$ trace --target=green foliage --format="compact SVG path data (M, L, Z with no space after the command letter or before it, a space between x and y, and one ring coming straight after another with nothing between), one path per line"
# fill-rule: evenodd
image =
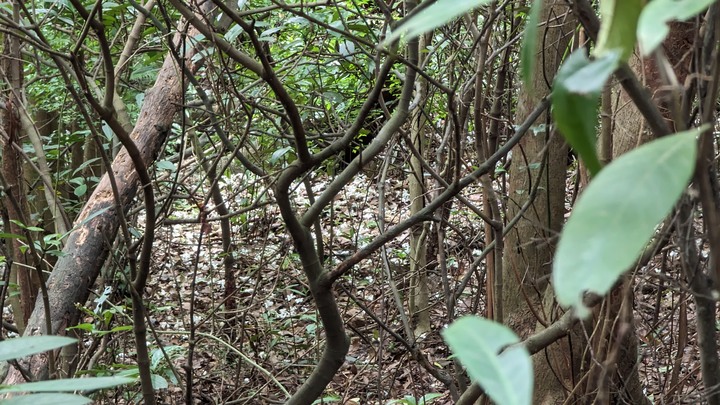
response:
M154 349L151 354L151 377L152 385L155 390L167 389L170 385L168 380L174 384L178 384L178 380L175 375L171 367L166 363L163 355L161 349ZM168 346L165 349L169 357L172 359L178 358L186 353L185 349L179 346ZM138 367L134 366L126 369L117 374L117 376L126 377L136 380L139 376L139 371Z
M553 265L552 280L558 302L562 305L575 308L579 317L583 317L589 314L582 301L583 293L587 291L602 295L608 292L622 274L630 268L652 237L659 222L667 216L687 186L695 167L696 149L696 137L702 128L662 138L642 146L622 156L609 165L593 179L578 200L560 238Z
M585 55L585 49L578 49L570 55L558 72L554 83L552 97L552 113L558 128L561 133L582 158L590 171L594 175L600 171L601 165L598 159L596 149L596 127L598 116L597 108L602 89L606 81L616 68L620 57L620 52L616 50L606 52L604 56L591 62Z
M176 345L169 345L171 346L166 346L162 349L158 348L153 349L150 355L151 357L151 362L150 367L153 374L153 387L156 389L160 389L167 388L169 384L168 380L172 383L177 385L179 382L175 375L171 366L163 353L163 349L166 355L171 361L186 356L187 352L186 348Z
M385 405L393 405L397 404L406 405L424 405L429 404L439 397L442 397L442 394L436 393L431 393L423 395L419 398L409 395L405 396L401 399L392 400Z
M504 405L520 405L531 404L534 378L531 358L524 346L517 345L508 347L519 342L519 338L508 327L483 318L472 316L467 316L457 320L443 332L444 339L466 368L470 377L480 385L494 402Z
M70 405L91 403L92 401L82 396L67 394L58 394L63 392L84 391L90 391L109 388L134 382L136 379L115 376L105 377L62 379L43 381L6 386L0 386L0 395L11 393L54 393L52 394L33 394L20 396L7 400L3 400L3 404L22 404L45 405L66 404ZM74 343L76 339L60 336L29 336L5 340L0 343L0 360L5 361L19 358L59 348Z
M390 34L386 38L380 45L380 47L388 47L396 40L401 39L408 41L445 24L454 19L476 8L491 2L490 0L439 0L405 21Z
M3 405L40 405L44 404L51 405L80 405L89 404L93 402L91 399L80 395L57 393L51 393L47 394L40 394L24 395L2 400Z
M0 342L0 361L4 361L21 358L27 356L59 348L76 342L76 339L60 336L28 336L28 337L9 339Z
M89 391L110 388L120 385L128 384L134 382L134 378L112 376L109 377L75 378L51 380L28 383L6 386L0 388L0 394L20 392L58 392Z
M634 50L636 39L636 29L639 16L645 2L644 0L604 0L600 2L600 11L602 23L595 51L595 56L603 56L609 52L614 52L619 49L621 53L621 61L627 61Z
M644 8L640 16L637 27L637 36L643 56L646 56L652 53L662 42L667 36L669 32L668 22L675 20L681 21L693 17L707 8L715 0L653 0Z
M337 395L326 395L320 398L319 398L312 403L312 405L317 405L334 403L338 403L342 401L342 397L341 397Z

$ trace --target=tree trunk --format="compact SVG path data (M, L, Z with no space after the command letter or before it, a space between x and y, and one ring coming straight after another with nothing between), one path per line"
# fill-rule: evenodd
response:
M414 339L431 330L429 303L429 294L427 260L427 250L430 226L426 224L419 224L412 228L410 235L410 263L411 285L409 304L409 311L414 327ZM410 209L410 215L414 215L425 206L426 189L423 170L420 157L413 155L410 159L409 187ZM424 138L425 116L422 108L417 108L411 115L411 124L410 137L414 148L424 155L426 142ZM427 82L423 77L418 78L419 100L426 100L428 87ZM427 36L421 36L419 48L424 49Z
M515 227L508 233L503 254L503 271L502 312L505 316L505 322L522 338L528 337L542 324L551 323L557 316L552 309L554 301L551 288L546 293L557 236L564 222L567 160L567 146L559 134L551 130L549 115L544 116L512 152L512 162L509 173L509 197L506 218L514 218L537 187L534 200ZM575 26L567 16L568 9L564 1L546 0L540 13L541 26L539 31L535 70L531 74L531 80L520 92L515 122L522 122L550 91L549 85L567 50ZM567 338L534 356L535 374L534 404L552 404L563 401L566 395L565 388L575 385L573 371L577 372L579 359L571 353ZM573 342L572 348L582 348L581 343Z
M45 312L41 300L37 301L24 335L63 334L66 327L76 324L79 315L75 305L86 302L90 290L102 267L119 227L119 209L127 211L138 189L138 175L124 147L112 163L112 171L118 193L115 197L108 173L103 177L77 219L75 229L69 236L63 252L47 282L52 326L50 331L45 330ZM182 103L183 88L181 84L180 68L172 55L168 55L159 73L155 84L148 92L131 136L148 167L157 155L175 115ZM49 374L46 354L29 357L27 366L33 375L41 380ZM5 384L15 384L25 381L14 368L5 379ZM195 48L186 51L186 64L190 67ZM192 37L198 34L192 28L187 35ZM120 204L119 208L115 203L116 196ZM175 43L181 39L178 34Z
M27 190L23 173L23 135L21 123L23 84L23 76L20 51L20 41L16 36L6 35L3 42L2 70L5 74L5 85L2 92L2 101L5 107L0 110L3 133L2 144L2 186L6 195L2 203L8 223L3 224L10 234L30 236L25 227L32 226L29 222L29 212L27 200ZM7 252L12 263L10 281L18 286L20 292L19 297L10 299L17 327L22 331L26 325L38 293L40 280L37 273L30 263L23 244L30 244L34 241L27 239L22 241L17 237L11 237L7 245L9 248ZM13 1L14 19L19 22L19 4Z

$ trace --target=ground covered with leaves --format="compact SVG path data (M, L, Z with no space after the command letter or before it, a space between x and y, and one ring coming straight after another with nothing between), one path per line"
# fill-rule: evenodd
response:
M280 404L305 381L324 349L323 331L298 259L266 183L244 174L224 177L221 184L234 210L256 207L233 217L233 277L225 274L220 230L209 203L202 209L202 198L176 200L156 235L152 280L146 292L151 330L149 337L153 372L161 403L185 404L185 385L192 374L192 396L195 403ZM435 269L430 273L432 331L418 338L415 348L406 346L408 340L401 321L409 286L408 235L390 241L381 251L362 262L338 282L336 294L351 341L345 363L318 403L381 404L452 403L449 392L428 370L428 365L453 373L457 370L439 333L449 321L445 307L442 275ZM700 372L693 317L693 303L678 286L677 251L669 245L649 265L635 272L634 295L635 319L639 340L640 372L646 395L657 403L698 403ZM331 268L408 215L407 184L399 174L381 182L375 172L362 174L339 194L322 219L326 266ZM82 337L86 343L80 364L84 373L99 375L135 371L134 344L131 328L130 301L123 286L124 278L116 269L97 282L95 302L87 307ZM482 221L469 211L455 206L451 216L451 230L446 241L448 282L453 288L467 279L469 271L482 281L485 269L475 263L482 251ZM455 302L456 314L484 313L484 284L472 280ZM101 393L101 403L132 403L140 400L139 387L131 386ZM307 191L299 184L295 201L299 210L310 204ZM463 196L477 205L482 203L478 186L463 191ZM328 186L328 176L311 180L315 194ZM234 293L228 298L226 282L234 283ZM202 211L210 212L210 221L202 220ZM426 363L420 362L412 350L418 350ZM568 181L568 197L575 183Z

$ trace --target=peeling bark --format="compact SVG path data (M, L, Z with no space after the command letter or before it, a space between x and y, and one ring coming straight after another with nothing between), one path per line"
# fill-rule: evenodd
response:
M69 237L63 252L47 282L52 323L52 330L46 332L43 303L38 299L29 321L24 336L47 334L64 334L67 327L76 324L80 313L75 308L76 303L85 303L92 287L108 254L119 227L119 208L127 211L136 195L138 188L138 176L127 151L123 148L112 163L112 172L117 188L120 207L116 205L108 173L103 177L81 212ZM131 136L141 154L146 165L150 166L164 142L165 129L170 127L181 105L183 91L180 68L175 62L173 55L169 54L166 58L153 87L147 91L144 103ZM37 379L44 379L48 374L47 355L41 354L28 358L26 366ZM24 382L20 373L12 369L4 381L8 385ZM185 54L188 65L194 53L194 49ZM189 38L196 34L190 30Z

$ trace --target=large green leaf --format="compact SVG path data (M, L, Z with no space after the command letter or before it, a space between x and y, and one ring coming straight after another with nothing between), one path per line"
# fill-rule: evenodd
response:
M558 128L561 133L584 161L591 174L596 175L601 168L596 149L596 127L598 119L598 104L602 89L607 80L617 67L620 56L620 50L608 51L604 56L592 61L587 58L583 49L578 49L569 56L559 70L553 86L552 99L552 114Z
M2 405L83 405L92 403L91 399L79 395L69 394L51 393L53 394L35 394L25 395L2 400Z
M76 342L76 339L62 336L30 336L10 339L0 342L0 361L5 361L13 359L18 359L27 356L59 348Z
M608 292L621 275L631 267L653 236L657 226L669 213L685 189L694 171L696 154L696 137L702 129L696 129L656 140L625 154L609 165L593 179L578 200L560 238L553 266L552 281L560 305L574 307L579 317L585 317L588 313L582 302L583 293L587 291L602 295Z
M638 24L638 20L644 4L645 0L604 0L600 2L600 11L602 23L598 37L598 43L594 51L595 56L604 56L608 51L620 50L622 60L627 61L634 50L636 39L636 28Z
M523 82L527 85L530 85L531 81L531 76L535 64L538 39L538 29L540 10L543 5L543 0L533 0L530 11L528 16L524 33L521 51L521 69Z
M393 42L401 38L406 41L408 41L445 24L454 19L482 5L490 3L492 0L439 0L408 19L390 33L380 45L380 47L387 47Z
M0 393L13 392L65 392L95 390L109 388L134 382L136 379L132 378L112 376L114 377L107 377L79 378L50 380L6 386L0 387Z
M459 319L451 324L442 334L451 349L466 368L470 377L479 384L495 403L502 405L526 405L531 404L533 387L533 374L531 358L524 346L514 346L506 349L500 354L502 348L520 342L519 338L506 326L486 319L474 316L468 316Z
M673 20L685 20L696 15L706 9L715 0L653 0L644 8L640 16L637 29L637 38L643 55L646 56L652 53L663 41L669 33L669 28L666 24Z

